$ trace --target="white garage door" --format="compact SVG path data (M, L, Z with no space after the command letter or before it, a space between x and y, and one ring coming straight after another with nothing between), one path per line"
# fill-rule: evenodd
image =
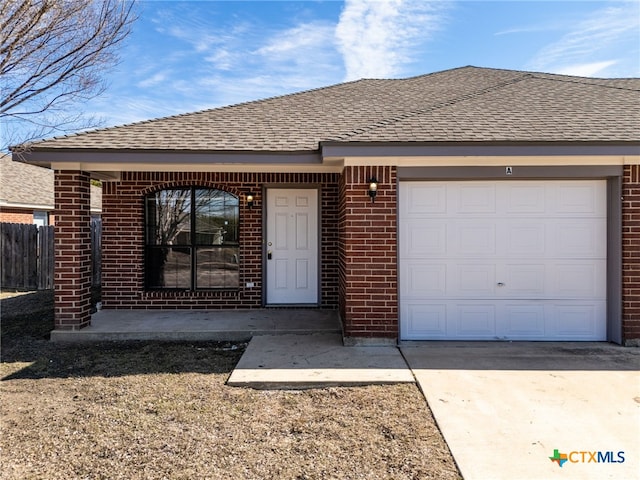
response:
M403 340L485 340L498 339L521 340L606 340L606 181L491 181L401 182L399 189L400 335Z

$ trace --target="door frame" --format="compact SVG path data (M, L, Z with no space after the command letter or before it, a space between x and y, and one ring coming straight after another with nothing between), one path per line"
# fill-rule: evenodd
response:
M262 211L262 277L262 306L278 308L287 307L318 307L321 305L322 293L322 253L323 248L322 239L322 191L321 184L317 183L306 183L302 184L294 183L272 183L263 185L261 193L263 206ZM317 195L317 220L316 225L317 247L317 263L316 268L317 284L316 303L306 303L276 304L267 302L267 251L268 223L267 225L268 213L267 190L288 189L315 190Z

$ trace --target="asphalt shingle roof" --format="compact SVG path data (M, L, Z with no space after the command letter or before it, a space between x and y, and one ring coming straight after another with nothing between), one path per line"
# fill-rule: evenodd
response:
M443 141L529 141L533 142L560 141L640 141L640 89L636 92L615 87L570 82L531 76L467 98L409 114L397 119L372 126L358 133L340 136L337 140L367 142L410 142L418 140ZM633 103L633 93L637 99Z
M54 171L49 169L12 160L10 155L0 155L0 204L17 206L24 205L37 206L54 209ZM102 189L97 186L91 185L91 208L95 211L101 210L102 204Z
M5 203L49 206L53 207L54 203L54 186L53 171L48 169L33 165L12 161L10 155L0 155L0 202Z
M640 136L640 79L596 79L537 73L469 67L465 67L406 79L388 80L361 80L284 96L55 138L34 143L32 150L74 149L285 152L316 151L321 141L358 142L590 141L614 142L637 141Z

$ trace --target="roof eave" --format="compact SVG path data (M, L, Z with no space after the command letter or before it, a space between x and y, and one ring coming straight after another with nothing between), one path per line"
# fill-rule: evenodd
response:
M640 141L565 141L561 142L503 141L443 142L347 142L330 140L321 142L322 158L327 159L334 159L348 157L394 157L471 156L475 157L484 156L588 156L606 155L631 156L640 156Z
M50 168L56 164L81 164L89 167L93 164L120 166L125 167L130 164L152 164L161 168L166 164L184 163L190 165L206 165L217 164L221 165L272 164L281 165L302 164L322 164L319 151L242 151L178 150L148 149L102 149L54 148L35 148L28 151L13 154L20 157L25 162Z

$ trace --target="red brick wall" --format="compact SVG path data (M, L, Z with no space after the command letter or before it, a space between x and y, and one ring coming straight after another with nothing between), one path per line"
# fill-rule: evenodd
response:
M340 228L340 306L345 338L381 337L396 338L398 334L397 250L397 187L395 167L345 167L340 185L341 199L339 220ZM368 181L373 175L378 179L378 193L373 203L368 195Z
M8 223L33 224L33 211L26 211L22 209L8 208L0 208L0 223Z
M640 341L640 165L627 165L624 170L622 193L623 201L622 208L623 244L622 248L623 278L623 341L627 343L631 341Z
M338 261L337 257L338 229L336 222L338 204L338 174L318 174L191 172L180 173L124 172L119 182L104 182L103 187L103 205L102 300L104 308L178 308L193 309L216 308L256 308L262 306L262 258L263 186L278 186L314 185L320 187L322 212L321 223L321 307L336 308L338 301ZM185 292L157 291L144 291L144 195L163 188L193 185L222 189L240 197L240 286L239 290ZM244 199L248 192L255 193L254 208L247 207ZM245 288L246 282L254 282L254 288Z
M90 226L90 179L88 173L76 171L55 171L55 205L57 221L55 227L55 268L54 272L55 298L55 328L60 329L78 329L88 325L90 321L91 293L91 249Z

